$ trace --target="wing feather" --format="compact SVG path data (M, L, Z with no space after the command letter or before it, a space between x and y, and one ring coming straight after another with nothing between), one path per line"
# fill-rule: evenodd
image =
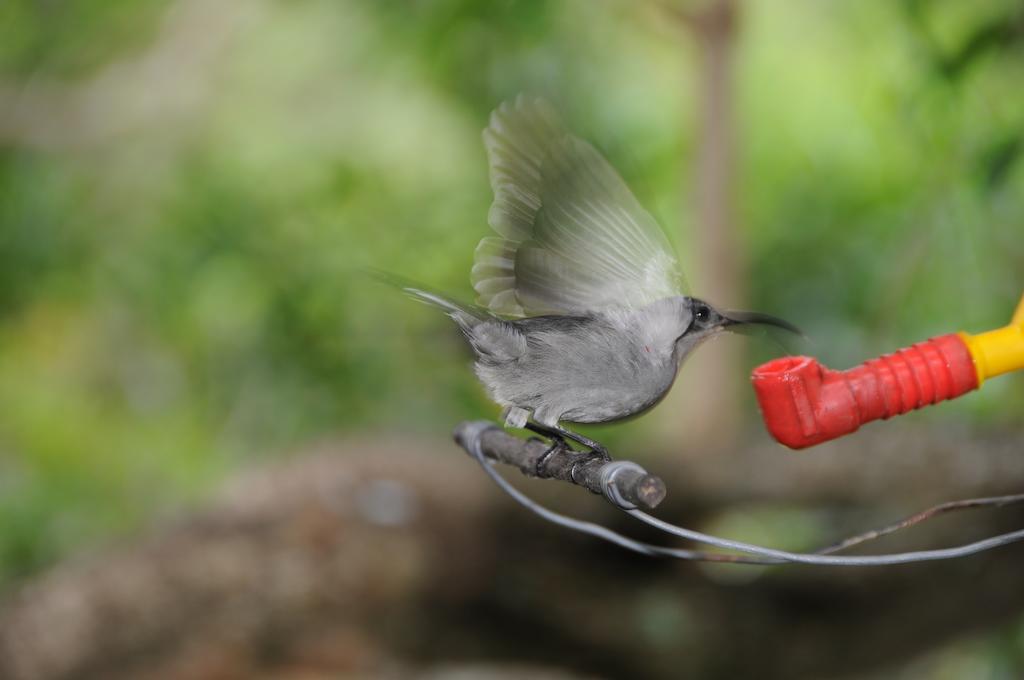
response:
M488 218L498 237L485 237L476 248L472 279L480 304L501 315L572 314L612 307L639 307L683 291L682 274L664 234L610 165L591 145L567 133L545 102L520 96L514 103L503 103L493 114L484 135L495 197Z

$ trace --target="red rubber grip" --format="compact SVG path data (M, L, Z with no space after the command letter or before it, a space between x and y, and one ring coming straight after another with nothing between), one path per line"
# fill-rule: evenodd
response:
M845 371L831 370L810 357L784 357L764 364L753 371L752 381L767 429L777 441L791 448L801 449L854 432L863 424L878 419L885 419L945 400L957 397L978 387L977 375L972 356L959 334L950 334L925 341L869 361Z

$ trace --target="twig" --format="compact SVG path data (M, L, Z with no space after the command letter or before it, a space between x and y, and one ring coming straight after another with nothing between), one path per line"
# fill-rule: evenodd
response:
M972 543L947 548L860 556L832 555L817 553L797 553L773 549L753 544L721 538L670 524L637 510L629 510L628 513L643 522L671 535L717 547L758 556L770 560L814 565L843 566L882 566L949 559L967 556L1012 543L1024 540L1024 530L1018 530L980 540Z
M624 509L640 507L653 510L666 497L666 487L661 479L648 473L638 464L628 461L605 461L588 454L580 453L567 448L556 449L538 466L550 445L537 439L525 440L512 436L491 423L481 422L462 422L454 431L455 441L470 453L471 437L479 433L481 448L486 458L518 468L526 476L549 478L572 483L604 496L615 505Z
M999 507L1024 502L1024 494L979 498L947 502L939 504L909 516L899 521L884 527L868 531L842 540L817 551L818 554L829 554L845 550L855 545L874 540L925 521L941 514L959 510L989 507Z

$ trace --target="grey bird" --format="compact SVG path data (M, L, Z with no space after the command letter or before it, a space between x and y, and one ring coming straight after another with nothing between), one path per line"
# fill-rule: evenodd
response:
M477 295L477 305L466 305L412 285L403 288L411 296L441 308L459 327L476 355L475 372L492 399L504 408L505 426L531 429L562 445L568 437L607 459L607 450L599 443L567 428L563 423L608 423L641 414L660 402L672 386L683 360L701 343L719 332L753 324L766 324L798 332L793 326L775 317L751 312L720 312L702 300L686 295L683 277L668 241L650 214L644 210L616 172L594 147L568 133L545 101L522 96L495 109L483 134L494 197L488 222L497 235L483 238L476 249L471 279Z

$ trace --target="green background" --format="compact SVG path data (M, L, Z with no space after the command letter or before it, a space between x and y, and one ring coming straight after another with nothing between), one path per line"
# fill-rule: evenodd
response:
M491 200L480 133L495 105L524 91L549 98L572 129L601 148L675 242L687 272L715 266L692 255L694 162L698 141L699 45L654 6L627 2L316 1L277 2L8 2L0 3L0 581L21 578L82 547L122 534L199 501L230 471L320 437L364 430L412 431L444 436L460 418L495 416L468 368L468 356L444 318L366 280L361 269L376 266L469 299L468 270ZM840 368L935 334L1002 326L1024 289L1024 57L1018 5L1006 1L833 2L741 2L735 69L738 226L747 263L751 306L787 317L805 329L822 361ZM974 396L913 418L954 420L970 428L1020 430L1024 381L1012 376L994 381ZM755 344L746 368L777 350ZM744 418L756 429L756 411L748 396Z

